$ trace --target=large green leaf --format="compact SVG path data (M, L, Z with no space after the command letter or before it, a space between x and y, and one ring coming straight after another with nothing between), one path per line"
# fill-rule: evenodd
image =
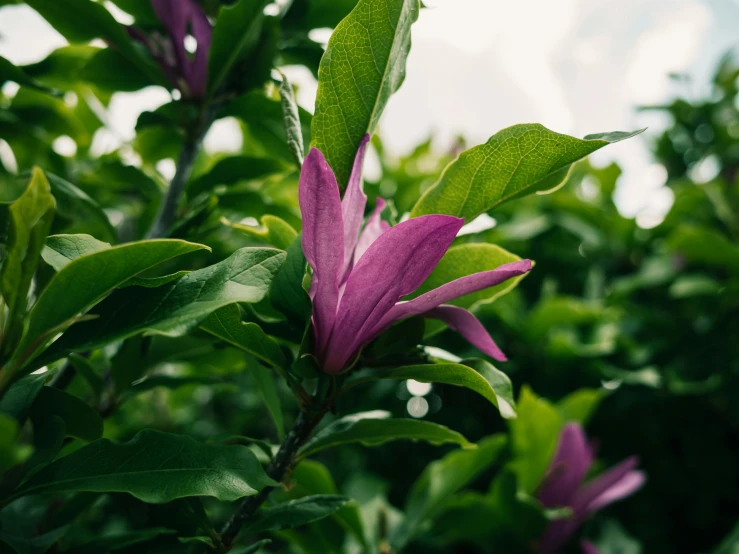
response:
M413 293L413 297L418 296L442 285L465 276L480 272L492 270L501 265L519 261L521 258L494 244L482 243L470 243L451 247L446 253L423 284ZM498 285L460 297L448 303L466 308L472 308L477 305L490 302L512 290L525 275L510 279Z
M226 446L201 444L190 437L145 429L127 443L117 444L105 439L98 440L48 465L23 484L14 494L13 499L30 494L70 492L126 492L148 503L164 503L180 498L195 496L212 496L224 501L230 501L255 494L264 487L277 485L266 474L253 453L246 447L238 445Z
M344 496L332 495L315 495L305 497L262 509L249 521L245 528L246 533L253 534L292 528L308 524L331 515L343 507L350 499Z
M538 124L521 124L507 128L494 135L485 143L463 152L458 159L447 167L438 182L426 191L411 211L413 217L428 214L444 214L462 217L468 222L508 200L530 194L551 192L563 184L572 163L609 144L629 138L641 132L637 131L632 133L619 132L590 135L583 140L554 132Z
M49 236L43 249L41 255L45 262L51 266L55 271L59 271L73 260L83 256L111 248L110 244L96 239L90 235L84 234L63 234Z
M323 153L336 175L342 189L347 183L357 148L364 135L373 132L390 97L402 84L405 74L405 65L411 44L411 26L419 16L419 0L360 0L355 8L335 29L320 64L315 114L311 126L313 145Z
M64 434L88 441L93 441L102 437L103 431L103 420L97 411L77 397L53 387L46 386L41 389L31 408L31 419L34 425L34 432L36 432L39 426L43 426L54 417L60 418L64 424Z
M90 312L97 318L93 321L76 325L55 342L42 357L46 363L70 352L94 348L115 340L126 338L145 331L172 336L181 335L196 326L212 313L222 307L235 302L258 302L264 298L275 275L285 259L284 252L269 248L247 248L239 250L220 263L189 273L174 281L156 288L140 287L127 287L114 293ZM78 262L117 249L112 248L74 261L60 271L59 275ZM261 348L269 348L267 340L261 343ZM258 335L250 328L249 333L253 336Z
M7 248L0 270L0 288L7 312L4 326L0 335L0 366L5 356L11 354L21 337L23 330L23 320L26 310L28 293L34 276L39 257L52 222L56 203L51 193L49 183L41 169L34 168L28 188L9 208L9 219Z
M22 68L16 66L4 57L0 56L0 85L4 84L7 81L11 81L16 83L21 86L28 87L47 92L50 91L38 82L31 76L26 73Z
M62 268L51 280L41 294L30 313L27 331L23 338L19 351L36 352L41 345L46 334L93 306L111 291L139 273L162 262L184 254L209 247L180 240L165 239L143 241L125 244L96 252L75 259Z
M115 228L111 225L110 221L100 205L83 191L71 183L53 174L47 174L51 187L52 192L57 200L57 207L59 213L69 218L75 217L77 213L86 215L100 224L107 233L110 240L117 241L117 234Z
M306 271L306 260L302 250L301 235L298 235L287 248L287 260L276 276L270 294L270 299L275 307L283 313L292 321L299 325L305 324L309 319L311 312L311 301L303 286L303 282Z
M215 23L209 55L208 69L209 91L212 95L226 78L230 70L239 59L247 55L255 46L260 35L264 16L264 8L269 0L238 0L235 4L222 6Z
M510 422L511 438L511 447L513 458L509 465L518 478L519 486L527 493L532 493L540 483L553 457L561 428L564 422L562 417L555 407L543 399L537 397L528 387L524 386L521 391L518 403L518 417Z
M422 474L414 484L406 502L406 518L389 538L394 551L400 551L413 537L425 519L432 517L446 499L465 486L471 483L484 471L496 463L506 446L506 437L502 435L494 435L479 442L476 449L454 451L443 458L428 465Z
M242 322L240 310L237 305L233 304L219 309L213 313L201 323L200 328L205 331L243 350L274 367L281 368L285 367L286 361L278 343L264 332L255 322Z
M391 413L382 411L372 411L345 416L332 423L314 435L304 446L301 451L301 456L307 457L325 449L352 443L359 443L366 446L377 446L393 440L404 440L423 441L438 445L446 443L454 443L464 447L469 447L473 446L463 435L439 424L421 420L402 418L390 418Z
M499 409L502 416L506 418L512 418L516 416L515 406L510 379L506 375L484 360L470 359L458 364L452 363L418 365L404 366L390 369L374 368L357 372L347 380L347 387L378 380L391 380L412 379L420 382L431 383L439 383L465 387L483 396Z
M50 376L52 372L45 372L40 374L34 374L28 375L14 382L0 401L0 412L8 415L12 417L22 424L25 420L35 399Z
M285 171L285 165L274 159L245 156L232 156L223 159L216 163L211 170L191 181L187 186L187 194L193 196L210 191L218 185L232 185L240 181L247 181L262 178Z
M720 233L712 229L686 225L680 227L673 232L669 238L669 246L682 255L690 262L711 267L724 268L728 269L735 273L739 274L739 247Z

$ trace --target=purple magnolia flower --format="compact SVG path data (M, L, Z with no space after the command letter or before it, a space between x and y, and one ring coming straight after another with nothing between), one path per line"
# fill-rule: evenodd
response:
M638 463L638 457L631 457L586 483L583 482L594 461L594 447L589 444L582 428L576 423L568 423L561 433L558 449L536 496L546 508L567 507L572 511L572 516L551 522L538 543L540 552L547 554L557 552L574 532L590 515L609 504L633 494L644 484L645 476L643 472L635 470ZM581 545L585 554L598 554L592 544L585 542Z
M531 270L531 261L524 260L504 265L492 270L463 277L406 302L400 302L401 298L411 293L423 283L448 249L464 222L461 218L442 215L430 215L407 220L392 228L379 217L386 204L380 199L366 224L362 227L367 198L362 190L361 175L368 135L359 146L343 201L334 175L320 150L312 149L304 161L299 181L299 200L303 220L302 247L313 274L309 293L313 303L313 324L315 353L324 372L334 375L346 368L362 348L398 320L418 315L442 320L482 351L499 361L507 359L476 317L467 310L444 303L458 297L496 285Z
M167 32L166 36L156 33L148 35L133 27L128 28L129 34L135 39L145 44L162 68L168 79L186 96L200 98L205 94L207 84L208 66L208 57L212 36L211 24L201 7L196 0L151 0L152 7ZM193 55L185 49L185 40L188 35L193 35L198 45Z
M586 540L582 540L580 544L583 554L600 554L600 553L596 547L590 542Z

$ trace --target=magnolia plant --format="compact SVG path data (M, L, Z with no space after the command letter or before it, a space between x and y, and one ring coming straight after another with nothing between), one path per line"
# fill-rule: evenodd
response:
M578 428L567 426L549 472L518 445L537 442L524 424L511 423L512 442L488 429L474 443L457 431L422 418L392 417L377 394L388 381L463 387L513 422L517 416L511 379L491 362L507 360L476 313L514 288L534 264L479 237L474 245L459 239L462 226L518 197L552 192L562 186L573 163L634 133L602 133L578 139L530 123L498 131L485 143L460 152L429 186L415 186L406 210L376 195L370 200L362 187L362 163L387 101L402 83L413 24L422 10L419 0L358 0L323 6L309 2L158 0L114 1L134 22L121 25L104 4L90 0L28 0L30 5L70 42L41 63L18 67L0 58L0 81L14 81L20 90L3 101L0 122L19 167L0 173L8 191L0 215L2 234L0 368L0 545L12 552L101 552L143 547L156 552L252 552L285 546L307 552L399 552L429 537L431 520L454 506L481 471L504 465L492 488L498 500L536 520L527 533L514 533L528 549L556 552L589 514L640 486L631 461L580 487L593 458ZM338 492L325 450L378 445L398 439L461 447L429 465L414 486L402 514L374 493L355 500ZM155 85L171 91L171 102L139 116L135 139L100 157L91 149L92 135L102 129L111 94ZM209 154L200 147L213 122L230 116L239 120L245 146L237 155ZM305 64L319 79L313 115L296 105L293 88L277 68ZM505 535L516 527L496 503L489 525ZM77 155L65 158L54 151L54 141L63 135L77 142ZM470 346L439 348L447 327L462 336ZM570 508L573 515L540 531L554 506ZM325 49L310 39L309 30L336 27ZM136 522L125 503L141 507L151 519ZM174 177L166 179L160 161L177 159ZM271 417L272 430L260 420L260 402ZM540 439L555 441L561 421Z

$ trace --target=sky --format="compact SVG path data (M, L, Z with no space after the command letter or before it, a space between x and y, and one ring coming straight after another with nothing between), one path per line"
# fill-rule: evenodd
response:
M425 0L426 5L412 31L413 45L407 64L407 79L388 104L378 131L392 151L402 155L433 133L436 147L443 148L458 134L464 135L471 145L483 142L499 130L516 123L539 122L555 131L581 137L591 133L649 127L640 137L610 146L590 157L597 166L617 161L624 171L617 188L617 202L621 212L647 227L659 222L671 205L672 193L664 186L665 172L649 158L648 143L668 122L661 116L635 110L638 105L663 103L678 95L701 96L719 57L739 42L739 0ZM66 41L28 7L20 5L0 9L0 54L17 64L36 62ZM151 87L140 92L120 94L112 101L110 119L114 132L102 131L95 141L96 148L105 152L131 136L138 114L171 100L165 89ZM219 122L205 139L209 150L236 150L239 146L233 122ZM299 87L299 103L312 112L317 84L307 70L297 67L285 71ZM668 73L689 73L693 81L682 84L670 79ZM328 38L327 29L314 32L317 40ZM165 173L173 171L172 161L159 168ZM367 172L379 171L370 162Z

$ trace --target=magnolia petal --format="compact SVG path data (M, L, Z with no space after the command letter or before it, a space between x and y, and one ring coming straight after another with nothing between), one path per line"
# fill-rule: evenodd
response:
M362 171L369 135L365 135L359 145L355 158L353 167L341 205L344 225L344 263L342 275L346 275L352 261L353 253L363 221L367 198L362 189Z
M583 554L600 554L600 553L596 547L590 541L584 540L580 542L580 544Z
M305 158L299 179L299 202L303 221L302 234L302 246L307 261L313 269L313 274L310 293L313 301L313 321L316 352L320 354L328 339L334 322L339 296L339 282L343 265L343 246L344 236L340 195L338 185L333 172L320 151L313 148Z
M545 507L569 506L575 493L584 479L593 462L592 451L585 434L580 425L576 423L569 423L564 428L560 436L558 449L546 476L537 493L537 498Z
M328 373L338 373L360 346L366 343L372 330L397 301L417 288L428 276L449 247L463 223L463 219L442 215L430 215L405 221L383 233L367 250L350 273L323 360L323 369Z
M507 358L494 341L482 324L470 311L456 306L448 305L442 305L421 314L424 317L439 319L461 335L474 346L486 354L499 361L507 361Z
M381 198L377 198L376 206L366 224L360 235L355 249L353 255L353 264L355 265L362 256L375 240L390 228L389 224L381 219L381 214L386 206L386 202Z
M526 259L502 265L493 270L473 274L454 280L409 301L399 303L389 311L380 323L375 331L378 334L398 320L422 314L453 299L497 285L511 278L527 273L532 267L532 262Z
M598 476L583 486L575 495L571 506L576 518L583 519L595 511L611 503L630 495L641 487L644 482L644 473L635 470L638 463L638 458L634 456L629 458Z

